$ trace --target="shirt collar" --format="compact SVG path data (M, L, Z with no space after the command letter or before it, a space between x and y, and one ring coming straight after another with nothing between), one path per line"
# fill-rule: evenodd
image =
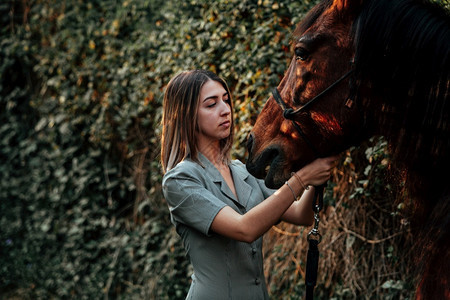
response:
M232 162L228 165L230 169L233 178L234 184L238 199L234 195L222 176L218 170L203 154L199 152L198 155L198 159L208 175L211 176L211 180L216 183L220 184L220 187L223 194L234 201L245 207L249 199L252 187L246 182L249 177L249 173L243 168Z

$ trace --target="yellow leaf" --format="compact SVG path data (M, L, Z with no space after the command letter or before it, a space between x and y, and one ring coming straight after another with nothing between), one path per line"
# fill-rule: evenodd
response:
M112 25L114 29L114 30L118 30L119 26L119 20L117 19L115 19L112 24Z

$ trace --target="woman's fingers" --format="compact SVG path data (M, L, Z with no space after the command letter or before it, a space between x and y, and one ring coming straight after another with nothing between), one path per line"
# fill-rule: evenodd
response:
M314 185L318 185L322 184L328 180L331 176L331 172L337 165L338 160L338 156L330 156L332 157L321 158L317 159L311 163L311 165L312 169L310 170L311 174L311 184Z

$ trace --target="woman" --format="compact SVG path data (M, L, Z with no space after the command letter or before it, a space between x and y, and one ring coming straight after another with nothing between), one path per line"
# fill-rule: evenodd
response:
M268 295L263 272L262 235L281 220L300 225L311 225L313 220L312 201L314 190L312 186L322 184L329 178L331 170L335 164L336 157L319 159L299 170L277 191L268 189L263 182L250 175L243 164L236 160L229 160L233 136L233 120L231 95L226 83L219 77L210 71L196 70L184 72L174 77L169 83L165 93L163 107L161 160L164 173L163 184L163 192L171 213L171 219L183 241L194 270L192 283L186 299L268 299ZM303 194L300 201L295 201L298 195Z

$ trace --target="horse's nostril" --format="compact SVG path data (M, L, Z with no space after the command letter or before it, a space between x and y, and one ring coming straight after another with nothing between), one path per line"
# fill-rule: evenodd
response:
M254 134L250 133L247 140L247 149L249 153L251 152L253 141L253 135Z

